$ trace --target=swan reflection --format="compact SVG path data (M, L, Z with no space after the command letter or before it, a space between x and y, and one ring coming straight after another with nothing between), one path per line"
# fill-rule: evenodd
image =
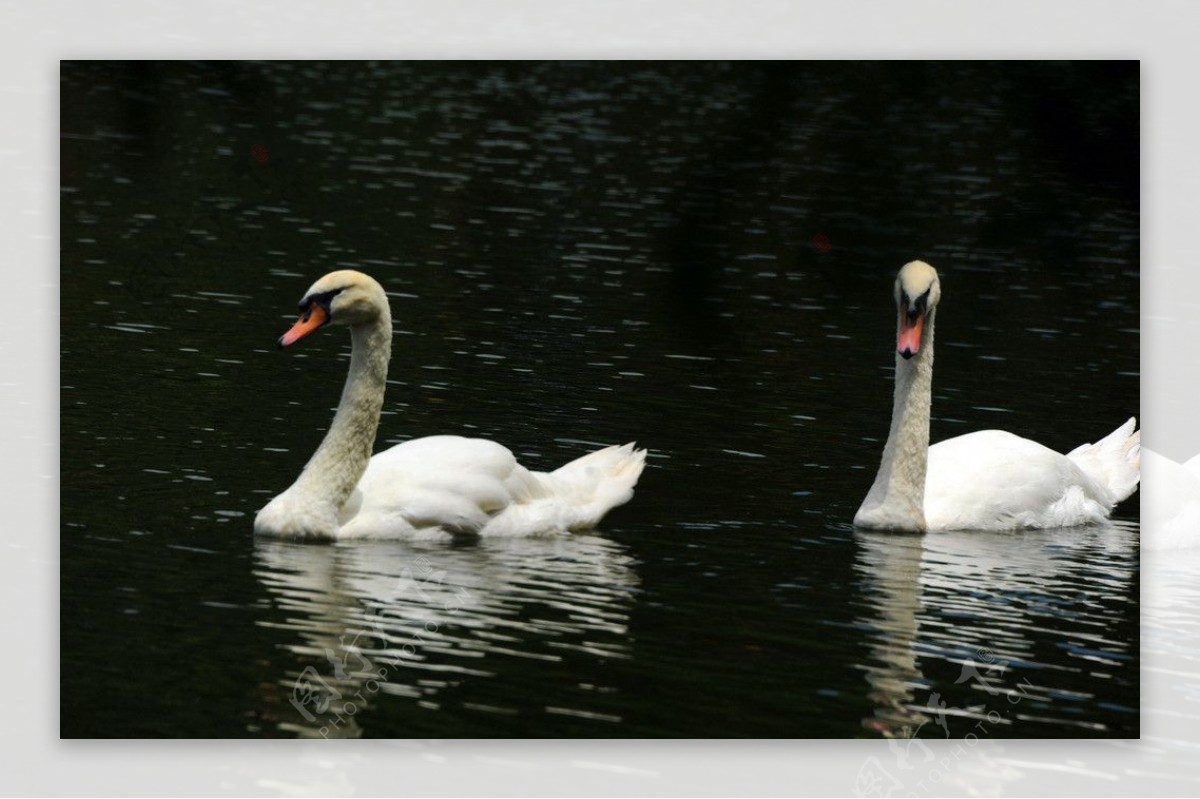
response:
M395 700L426 710L452 709L457 713L485 713L495 717L528 712L538 693L539 663L546 669L562 668L568 660L600 661L630 657L629 613L639 581L624 547L603 537L575 535L548 539L485 539L462 546L388 542L317 546L266 540L255 541L256 574L287 619L268 623L291 634L285 648L291 654L270 709L280 730L303 736L352 737L362 735L368 711ZM587 708L545 710L587 715ZM495 690L477 690L481 680L496 683Z
M1200 759L1196 758L1196 730L1200 728L1200 618L1200 589L1196 576L1200 571L1200 548L1192 546L1184 549L1146 551L1143 557L1144 576L1142 597L1143 671L1141 750L1149 769L1172 779L1163 781L1161 790L1170 790L1170 782L1200 784ZM1200 528L1192 528L1192 536L1200 536ZM1180 772L1180 765L1186 765L1186 772Z
M873 718L864 720L864 725L888 737L909 737L928 718L924 713L913 709L914 689L920 680L915 644L918 637L919 579L923 538L918 535L902 535L858 530L855 535L859 545L857 568L867 575L870 596L877 597L873 604L880 616L870 622L883 634L872 639L872 662L866 666L867 680L871 687L868 697L876 707Z
M1004 793L1006 784L1035 775L1049 794L1109 790L1114 781L1136 775L1139 785L1149 784L1152 792L1168 793L1200 782L1200 760L1194 757L1200 685L1200 593L1195 577L1200 570L1200 548L1148 550L1142 555L1141 700L1140 741L1105 740L1070 749L1070 763L1064 763L1062 746L1044 747L981 737L975 745L930 740L928 751L922 742L891 741L897 762L884 755L863 769L865 776L895 777L891 784L912 792L930 773L927 767L950 755L954 768L938 777L946 790L984 795ZM943 601L936 588L947 589L955 580L984 578L976 585L959 585L959 591L975 596L990 590L993 575L1004 573L1004 564L996 562L997 542L969 541L985 548L979 555L991 564L977 570L942 568L936 552L944 563L950 542L874 533L859 535L859 568L876 596L871 622L878 632L871 645L872 663L867 674L876 711L865 723L888 737L902 737L929 722L919 735L943 736L933 725L937 712L920 704L922 688L930 682L920 666L945 630L930 623L918 632L931 608ZM1030 551L1013 561L1011 571L1022 576L1010 582L1036 582L1042 595L1080 589L1079 578L1091 577L1138 598L1127 582L1130 570L1118 563L1131 561L1136 527L1112 529L1062 531L1067 540L1051 541L1052 553L1076 546L1095 550L1098 568L1090 575L1084 566L1063 570L1055 585L1041 583L1048 571ZM951 721L952 738L964 737L976 722ZM913 581L913 551L921 550L920 577ZM1078 600L1094 607L1097 593L1084 590ZM1148 494L1143 496L1143 513L1149 515ZM927 751L937 755L929 764L922 760ZM970 554L970 549L957 551L955 561ZM1146 524L1142 529L1147 537L1155 534ZM1132 756L1137 770L1124 765Z
M945 532L911 535L856 530L857 563L870 609L860 624L873 631L866 673L873 713L863 721L866 728L888 738L965 737L979 724L1006 726L1016 717L1070 724L1093 734L1104 734L1104 727L1074 713L1071 703L1085 698L1070 691L1072 672L1102 672L1136 656L1136 629L1118 629L1121 606L1136 601L1137 525L1115 523L1109 527L1038 530L1017 533ZM1064 648L1079 665L1061 665L1046 651L1048 647Z

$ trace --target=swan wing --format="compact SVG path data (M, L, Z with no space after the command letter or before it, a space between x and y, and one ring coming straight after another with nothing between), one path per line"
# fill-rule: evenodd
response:
M363 476L341 511L339 537L370 537L408 535L422 532L479 533L494 514L514 503L525 500L540 489L534 475L519 465L510 450L492 441L448 435L421 438L399 444L372 457Z
M1001 430L985 430L942 441L930 447L925 492L925 513L929 529L1013 529L1031 527L1062 527L1105 522L1111 504L1108 492L1066 456L1028 439Z
M589 453L551 473L534 472L520 465L508 449L492 441L454 436L434 436L406 442L376 455L340 514L338 537L439 537L457 533L518 536L592 528L610 510L631 498L647 454L630 444Z

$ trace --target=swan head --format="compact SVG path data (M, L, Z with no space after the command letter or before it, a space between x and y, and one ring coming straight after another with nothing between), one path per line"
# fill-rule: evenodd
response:
M897 353L907 361L920 351L940 296L940 286L936 269L922 261L911 261L900 270L895 283L894 292L898 313Z
M372 323L382 315L390 313L386 295L379 283L369 276L354 270L339 270L327 274L315 282L309 289L299 303L300 319L278 340L279 347L287 347L327 324L352 326Z

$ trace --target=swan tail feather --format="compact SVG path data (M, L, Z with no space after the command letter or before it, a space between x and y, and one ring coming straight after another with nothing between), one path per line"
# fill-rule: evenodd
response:
M608 511L632 499L634 488L644 468L647 450L635 448L634 442L623 445L612 446L589 453L566 464L548 475L557 495L571 504L573 510L568 525L569 529L585 529L595 526Z
M1094 444L1083 444L1067 454L1087 475L1106 489L1112 496L1113 505L1131 495L1140 481L1141 430L1135 431L1136 418L1130 418L1127 422Z
M586 454L552 472L532 472L518 466L507 483L515 501L490 519L479 534L488 536L515 536L585 530L595 527L610 510L629 501L644 466L647 450L637 450L631 444L612 446Z

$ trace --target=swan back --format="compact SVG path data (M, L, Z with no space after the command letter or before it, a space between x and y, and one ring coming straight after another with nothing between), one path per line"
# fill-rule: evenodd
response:
M1072 526L1088 523L1103 524L1112 505L1110 492L1070 459L1034 441L1000 430L983 430L948 439L929 447L925 510L929 529L981 529L996 530Z

